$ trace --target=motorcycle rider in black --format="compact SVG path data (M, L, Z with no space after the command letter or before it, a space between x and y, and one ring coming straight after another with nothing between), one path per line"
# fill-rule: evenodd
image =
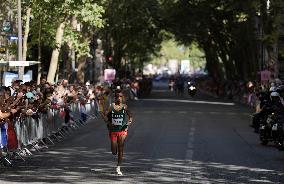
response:
M270 112L271 110L271 104L270 93L272 92L261 92L257 94L257 96L259 103L257 105L256 113L253 115L252 124L251 126L254 128L256 133L258 133L259 132L260 122L264 120Z
M278 145L279 149L283 150L283 144L284 136L283 132L284 116L284 105L282 103L281 97L279 93L277 92L272 92L270 96L271 96L271 111L275 114L275 118L277 119L279 123L278 124L278 129L277 127L278 133Z

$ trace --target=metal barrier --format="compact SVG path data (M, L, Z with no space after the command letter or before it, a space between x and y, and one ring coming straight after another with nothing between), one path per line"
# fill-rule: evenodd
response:
M14 127L17 139L17 148L10 150L7 149L9 144L8 139L9 134L7 133L8 125L9 124L5 123L0 126L0 146L2 154L1 162L7 165L12 165L11 159L13 160L16 156L25 161L24 157L32 154L32 150L39 150L40 146L47 148L48 143L54 144L54 142L59 141L63 138L67 136L73 131L84 125L87 119L97 119L99 114L99 107L97 102L93 100L89 100L86 104L74 103L69 105L69 107L64 110L63 108L59 109L50 109L45 113L38 113L28 117L19 117L14 119ZM67 119L65 122L65 117Z

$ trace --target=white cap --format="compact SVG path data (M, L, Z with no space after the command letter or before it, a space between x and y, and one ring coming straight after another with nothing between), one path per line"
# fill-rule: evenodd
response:
M280 96L278 92L273 92L269 95L272 97L275 97Z
M273 87L270 87L269 91L276 91L276 87L275 86L271 86Z
M282 84L281 80L277 78L275 80L276 85L278 85L278 86Z

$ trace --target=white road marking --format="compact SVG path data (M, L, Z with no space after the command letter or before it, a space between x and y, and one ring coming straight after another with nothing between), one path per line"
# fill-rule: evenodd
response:
M191 120L191 126L190 130L188 134L187 147L185 158L186 168L184 179L185 184L186 183L190 183L191 182L192 174L193 155L194 153L194 143L195 129L195 120L193 117Z
M198 114L203 114L205 112L196 111L193 113Z
M220 112L208 112L211 114L220 114Z
M170 99L139 99L142 101L149 101L164 102L173 102L188 103L203 104L219 105L233 106L236 104L234 103L229 103L221 102L205 101L198 101L186 100Z
M172 112L168 111L161 111L160 113L164 114L168 114Z
M144 111L144 113L149 114L153 113L155 111Z

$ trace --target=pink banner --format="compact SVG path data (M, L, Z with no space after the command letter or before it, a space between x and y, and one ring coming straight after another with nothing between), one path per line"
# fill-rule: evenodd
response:
M116 70L114 69L105 69L104 72L104 77L105 81L111 81L115 80L116 72Z
M268 70L263 70L265 71L261 71L261 81L270 81L271 79L271 72Z

